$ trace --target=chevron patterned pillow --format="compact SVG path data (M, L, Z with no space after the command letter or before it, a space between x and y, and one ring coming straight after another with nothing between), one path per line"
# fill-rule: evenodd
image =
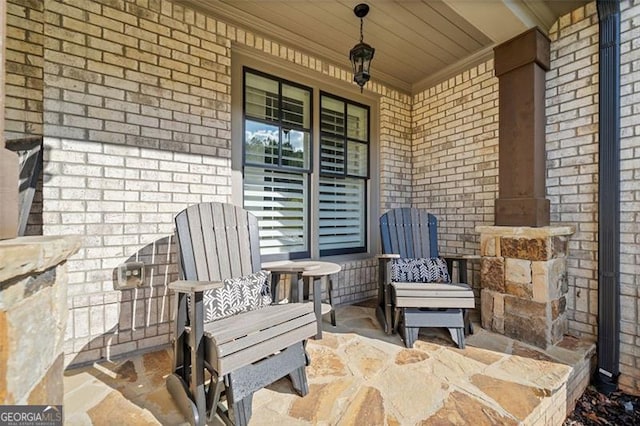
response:
M204 312L204 322L209 322L243 312L260 308L265 306L271 304L272 300L269 283L269 272L265 271L260 271L243 277L228 279L224 280L224 285L220 288L205 291L203 296Z
M437 283L450 283L451 281L445 260L441 258L403 258L399 259L394 259L391 266L391 281L396 282Z

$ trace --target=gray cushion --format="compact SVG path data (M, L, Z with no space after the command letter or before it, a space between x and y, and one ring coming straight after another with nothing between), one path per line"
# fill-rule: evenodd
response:
M224 285L220 288L205 291L203 295L204 313L204 321L209 322L247 311L257 309L272 303L272 298L270 293L269 278L269 272L265 271L260 271L243 277L228 279L224 280Z
M450 283L451 281L445 260L441 258L403 258L399 259L394 259L391 265L391 281L396 282L437 283Z

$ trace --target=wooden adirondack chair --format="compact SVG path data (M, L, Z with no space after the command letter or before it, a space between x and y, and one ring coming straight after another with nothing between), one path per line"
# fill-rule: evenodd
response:
M425 211L413 208L400 208L391 210L380 217L380 225L383 255L379 256L379 288L377 317L388 334L397 329L401 332L407 347L412 348L421 327L448 327L452 337L460 348L464 348L464 332L473 332L466 310L475 306L473 290L466 284L456 283L439 283L393 282L391 270L394 259L425 259L438 257L437 234L437 221L435 216ZM466 282L466 261L460 257L451 257L446 259L450 277L454 261L459 263L459 279Z
M260 270L259 240L257 218L245 211L230 204L205 203L192 206L179 213L175 218L181 280L171 283L169 287L176 292L177 310L175 327L174 370L167 380L168 389L191 424L203 425L217 414L227 423L246 425L250 419L253 392L287 375L291 378L295 390L302 396L309 393L305 368L308 362L305 346L306 339L316 334L317 324L312 303L275 304L204 323L203 295L205 290L221 287L223 279L241 277ZM225 398L227 402L226 407L221 403ZM205 380L210 376L208 386Z

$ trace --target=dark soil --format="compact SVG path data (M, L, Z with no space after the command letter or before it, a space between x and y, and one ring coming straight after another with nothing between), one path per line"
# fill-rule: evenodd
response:
M640 425L640 397L635 396L619 392L614 392L608 396L598 392L593 386L589 386L584 393L578 400L574 410L567 418L563 424L565 426L580 426L603 425L620 426L625 425Z

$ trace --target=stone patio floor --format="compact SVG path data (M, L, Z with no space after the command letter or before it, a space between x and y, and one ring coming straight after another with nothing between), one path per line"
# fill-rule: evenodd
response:
M312 363L307 369L310 391L306 398L297 397L285 378L254 395L251 425L514 425L560 425L566 416L568 400L578 398L586 385L584 378L588 381L593 344L569 338L545 352L505 337L485 331L476 324L474 335L468 337L466 350L457 349L444 329L423 329L413 349L406 349L397 335L386 336L378 326L371 303L337 308L338 327L332 327L325 319L323 340L310 340L307 347ZM64 380L65 393L64 406L65 425L178 425L186 423L165 388L165 377L170 372L171 352L168 348L67 371Z

